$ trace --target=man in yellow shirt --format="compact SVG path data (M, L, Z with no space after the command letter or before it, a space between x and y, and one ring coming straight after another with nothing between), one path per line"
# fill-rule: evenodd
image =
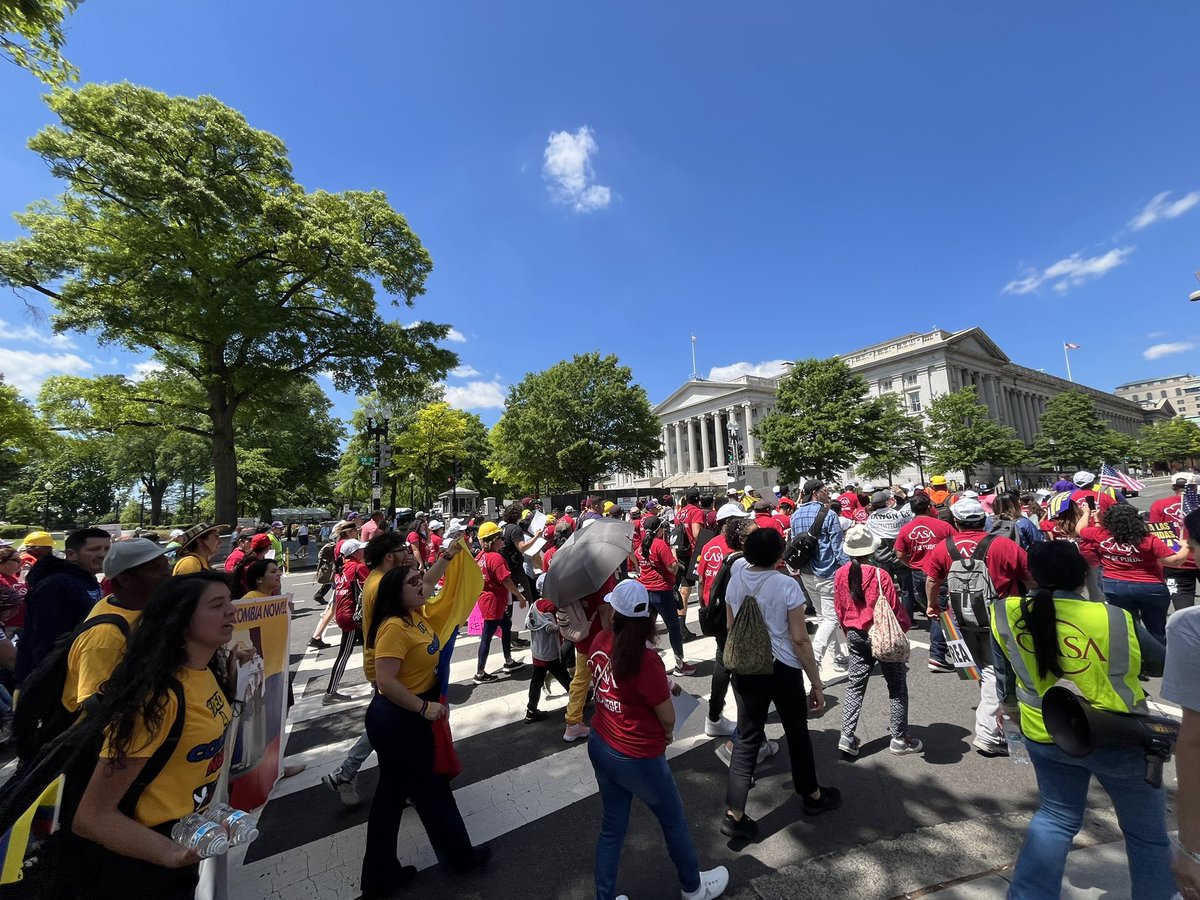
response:
M156 588L170 576L164 548L149 540L140 538L115 543L104 560L103 573L113 584L113 593L99 601L85 617L90 620L101 615L119 615L132 628ZM75 639L68 653L67 672L62 701L68 712L75 713L83 702L98 692L109 677L123 654L126 643L126 635L117 624L101 624L89 628Z
M219 547L220 531L229 527L225 525L210 525L201 522L185 531L178 539L180 547L172 575L188 574L211 569L210 561Z

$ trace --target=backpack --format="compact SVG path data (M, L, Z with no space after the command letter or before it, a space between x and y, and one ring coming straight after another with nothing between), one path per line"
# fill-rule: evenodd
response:
M793 537L783 552L783 560L788 567L794 571L799 571L808 565L816 554L819 546L819 535L829 511L828 506L823 506L809 529Z
M910 644L890 604L883 595L881 569L876 566L877 598L872 608L873 618L868 634L872 654L879 662L907 662L910 655Z
M556 619L562 639L573 643L577 643L586 639L590 633L592 622L599 610L590 617L587 616L581 600L576 600L559 605Z
M977 546L972 557L964 557L959 551L952 536L946 538L946 544L951 560L946 585L950 604L958 626L965 631L986 631L990 629L989 606L998 599L998 593L986 565L986 554L996 535L987 535Z
M355 578L349 578L340 571L334 580L334 597L335 619L338 626L344 631L353 631L361 627L363 613L361 599L362 584Z
M73 631L60 637L49 652L22 683L13 718L13 738L18 758L23 766L34 758L44 746L68 729L79 717L79 709L73 712L66 710L62 700L68 674L68 658L72 644L80 635L96 626L108 624L117 626L128 641L130 626L126 618L117 614L101 614L81 622Z
M328 542L322 546L318 553L318 563L316 575L316 581L320 584L331 584L334 580L334 550L335 546L334 542Z
M872 555L876 563L891 574L900 566L900 560L899 556L895 550L895 540L891 538L881 538L879 546Z
M1019 544L1019 534L1016 521L1009 519L997 519L994 522L989 534L1007 538Z
M541 611L534 604L529 607L526 620L530 631L531 655L535 660L544 661L554 661L560 657L561 643L559 636L559 627L556 617Z
M708 604L701 607L698 614L701 631L705 636L713 636L724 635L727 630L727 617L725 597L734 562L743 557L742 552L738 551L725 556L710 588Z
M747 594L744 598L728 635L723 660L725 668L739 675L771 675L774 670L774 659L770 635L755 596Z

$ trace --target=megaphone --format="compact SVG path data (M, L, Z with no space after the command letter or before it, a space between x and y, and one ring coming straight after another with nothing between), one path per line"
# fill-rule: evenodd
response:
M1138 746L1145 749L1147 766L1145 780L1154 788L1162 787L1162 765L1169 759L1180 730L1180 722L1172 717L1142 715L1095 709L1065 687L1056 685L1047 690L1042 699L1043 720L1055 745L1070 757L1081 758L1100 747Z

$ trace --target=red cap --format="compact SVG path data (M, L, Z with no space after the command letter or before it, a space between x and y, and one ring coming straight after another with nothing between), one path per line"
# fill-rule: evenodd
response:
M251 541L251 549L254 551L264 550L270 548L272 545L269 537L265 534L256 534Z

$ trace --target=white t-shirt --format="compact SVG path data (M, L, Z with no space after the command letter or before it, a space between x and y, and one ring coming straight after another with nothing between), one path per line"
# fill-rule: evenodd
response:
M771 637L773 654L775 659L794 668L801 668L790 637L787 616L789 610L805 606L805 600L802 590L794 579L775 570L767 571L752 570L743 558L734 563L726 593L726 601L736 617L745 596L751 595L755 597Z
M1168 647L1161 691L1163 698L1190 710L1200 711L1200 679L1196 679L1196 673L1200 668L1200 607L1194 606L1177 611L1171 616L1167 625Z

